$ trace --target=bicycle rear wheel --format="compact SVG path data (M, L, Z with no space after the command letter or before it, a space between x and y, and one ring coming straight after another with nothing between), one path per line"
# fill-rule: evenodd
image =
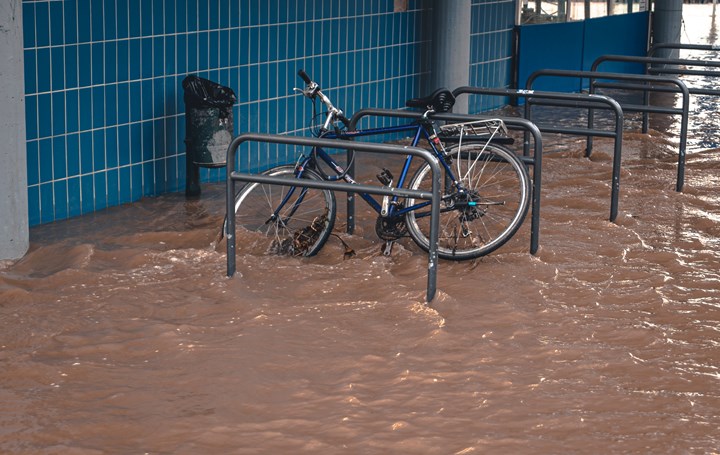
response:
M274 185L258 183L248 183L236 195L235 204L238 250L250 251L259 254L277 254L297 256L312 256L318 253L327 240L333 229L336 215L336 202L333 191L298 187L289 185ZM296 178L294 165L278 166L261 174L263 175L290 178ZM306 169L301 178L316 180L323 180L320 176L312 170Z
M511 151L500 145L489 143L473 143L451 148L447 152L449 166L455 176L461 183L466 192L458 192L456 186L446 179L443 200L441 207L438 252L439 257L452 260L465 260L487 255L501 246L513 236L523 222L528 210L530 199L530 179L524 163ZM409 212L405 218L410 235L419 246L425 250L429 249L430 222L429 209ZM427 163L419 167L410 184L410 188L430 191L432 175L430 167ZM408 208L417 202L411 199L407 203Z

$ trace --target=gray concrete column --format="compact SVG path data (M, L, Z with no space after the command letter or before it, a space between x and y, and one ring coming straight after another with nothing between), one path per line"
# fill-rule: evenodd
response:
M654 43L681 43L682 13L683 0L656 0L652 24ZM679 50L662 49L655 55L659 57L679 58Z
M469 85L470 75L470 45L471 23L471 0L433 0L432 5L432 24L433 28L431 48L431 63L432 71L430 84L432 89L443 87L452 90L460 86ZM457 113L467 113L468 105L468 97L464 96L460 98L453 111Z
M1 0L0 5L0 136L0 201L0 259L14 259L22 257L29 249L29 229L27 187L26 144L23 47L22 20L22 0Z

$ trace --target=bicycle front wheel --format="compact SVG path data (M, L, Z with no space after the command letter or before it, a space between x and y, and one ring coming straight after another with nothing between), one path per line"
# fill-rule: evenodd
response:
M289 185L274 185L258 183L249 183L236 194L235 205L238 251L242 250L262 254L276 254L298 256L312 256L318 253L327 240L333 229L336 215L336 202L333 191L298 187ZM294 165L286 165L267 170L261 175L289 178L296 178ZM307 168L302 175L303 179L322 180L321 176Z
M512 151L493 143L462 144L462 150L456 146L447 151L447 161L454 175L462 186L462 191L445 176L438 240L438 257L451 260L465 260L487 255L501 246L513 236L523 222L528 210L530 199L530 179L525 165ZM430 209L410 211L405 218L410 235L419 246L427 251L429 247L430 225ZM410 188L431 191L432 175L429 165L425 163L417 171L410 184ZM415 204L415 200L408 200L408 207Z

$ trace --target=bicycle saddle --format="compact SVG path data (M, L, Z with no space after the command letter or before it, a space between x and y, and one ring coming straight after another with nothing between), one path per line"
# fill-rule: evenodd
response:
M434 91L431 95L420 98L414 98L406 101L406 106L414 108L427 109L432 108L434 111L439 113L444 112L449 112L453 107L455 100L454 94L445 88L441 88Z

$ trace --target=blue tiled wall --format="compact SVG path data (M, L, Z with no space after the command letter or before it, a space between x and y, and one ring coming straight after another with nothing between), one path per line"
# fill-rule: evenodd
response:
M420 79L428 70L422 58L422 0L408 0L407 11L393 12L393 0L334 1L330 0L23 0L23 20L27 125L28 180L30 224L35 225L83 214L157 194L185 189L185 126L182 79L193 73L233 88L239 99L234 107L235 133L246 131L274 133L305 134L311 111L309 102L291 92L300 83L295 74L300 67L321 83L336 104L350 113L363 107L402 108L406 99L417 95ZM511 26L502 16L513 1L474 1L471 83L488 86L507 86L510 78ZM295 159L295 149L266 150L255 144L241 153L240 168L255 169ZM202 169L202 182L224 179L224 170Z
M513 35L516 0L472 0L471 25L472 29L470 47L470 85L497 88L509 88L512 80L513 62ZM499 108L507 104L507 99L503 97L477 96L472 96L468 99L469 105L469 112L476 113Z

